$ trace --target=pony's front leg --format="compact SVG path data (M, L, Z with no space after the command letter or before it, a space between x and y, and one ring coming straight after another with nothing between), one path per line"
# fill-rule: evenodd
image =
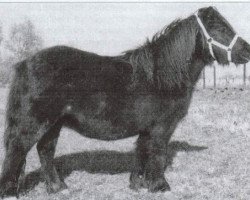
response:
M135 166L131 174L130 179L130 188L134 189L138 189L142 187L145 187L149 189L149 191L154 192L161 191L170 190L170 187L165 178L164 173L166 165L166 155L167 141L169 140L169 136L165 132L164 128L160 126L156 126L150 131L146 131L140 132L139 137L137 142L136 153L136 159Z
M145 167L145 180L147 184L148 189L150 192L154 192L170 190L170 187L165 178L164 175L165 170L166 166L166 157L167 145L166 140L168 140L165 130L163 126L157 125L151 130L150 135L149 141L146 143L148 151L148 160Z
M136 154L135 165L132 172L131 171L130 180L130 188L136 190L137 190L143 187L147 187L147 185L145 181L145 166L148 160L149 154L148 148L148 144L147 144L150 140L150 136L148 131L141 131L139 134L138 141L137 139Z

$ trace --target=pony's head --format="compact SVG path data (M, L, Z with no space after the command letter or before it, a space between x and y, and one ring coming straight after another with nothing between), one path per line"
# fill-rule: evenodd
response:
M170 89L187 85L189 86L198 80L201 71L205 65L211 64L213 60L217 60L218 64L226 65L230 62L237 64L247 63L250 59L250 45L240 37L236 33L224 17L213 7L199 9L196 14L182 20L176 20L159 32L154 35L151 41L149 40L142 46L133 50L127 51L123 57L133 66L134 73L134 80L145 80L155 85L160 89Z
M209 49L210 54L213 58L219 62L217 63L225 65L229 63L230 61L236 64L240 64L247 63L250 59L250 46L247 42L237 35L233 28L223 16L219 13L215 7L210 7L206 8L200 8L196 14L197 22L199 23L200 29L202 33L206 38Z

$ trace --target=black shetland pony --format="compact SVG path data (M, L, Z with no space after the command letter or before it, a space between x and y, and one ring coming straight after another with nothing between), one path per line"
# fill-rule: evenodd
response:
M170 139L178 123L187 113L195 85L204 66L209 65L215 60L220 64L225 65L229 63L226 50L212 44L212 49L208 48L210 40L198 22L199 18L208 33L214 40L225 45L230 45L235 35L234 30L214 7L199 9L197 16L193 15L185 19L175 21L139 48L128 51L121 56L113 57L103 56L63 46L52 47L39 52L33 56L17 64L14 78L10 91L6 118L7 125L4 137L6 153L0 181L0 195L17 195L18 182L20 175L24 169L26 156L31 147L36 144L47 186L49 192L56 192L65 188L65 183L60 178L53 164L53 159L58 138L62 126L70 127L85 136L103 140L115 140L132 136L139 135L136 150L136 164L130 176L130 186L135 189L146 187L151 192L171 190L164 176L167 146ZM235 64L246 63L250 57L250 45L239 37L230 51L232 60Z

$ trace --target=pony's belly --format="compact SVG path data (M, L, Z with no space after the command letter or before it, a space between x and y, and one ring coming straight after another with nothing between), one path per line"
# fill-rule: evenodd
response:
M126 108L122 110L117 108L115 109L110 109L106 110L105 108L100 108L100 106L96 106L91 109L82 109L78 108L75 112L71 113L71 118L67 124L65 125L75 130L84 136L97 139L106 140L114 140L126 138L138 134L138 127L136 126L134 113L130 110Z
M134 127L130 126L120 125L116 125L111 122L111 121L95 119L89 119L85 124L85 134L86 136L98 139L107 140L114 140L121 139L136 135L137 133Z
M65 111L70 114L73 119L73 123L70 124L70 128L71 127L81 134L88 137L93 138L104 140L113 140L120 139L136 135L138 131L136 126L135 119L136 117L133 108L133 99L131 96L121 95L108 95L104 93L95 93L97 94L87 96L79 102L75 102L71 104L70 109Z
M130 126L122 125L117 124L117 125L113 124L110 120L101 119L93 118L83 119L83 116L79 117L79 116L74 119L74 124L71 124L70 127L82 135L87 137L92 138L103 140L116 140L125 138L133 136L137 134L139 134L133 125Z

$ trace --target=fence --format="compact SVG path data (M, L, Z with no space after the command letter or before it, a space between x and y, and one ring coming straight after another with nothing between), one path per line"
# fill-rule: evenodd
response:
M250 84L250 75L248 79L247 78L247 68L245 63L244 65L238 66L238 68L241 72L240 71L241 75L238 74L237 76L235 75L236 76L231 75L231 79L234 79L232 80L230 85L230 80L229 82L228 77L224 76L224 77L226 84L223 85L223 87L229 87L234 85L235 87L235 84L233 83L236 78L237 80L237 84L236 85L241 87L242 88L246 89L248 85L248 81ZM212 65L212 86L211 83L211 75L209 83L211 84L208 84L206 68L203 70L200 82L200 86L204 89L209 87L210 88L214 88L214 89L218 88L218 84L217 85L218 78L217 71L220 66L216 66L216 64ZM219 85L220 88L222 86L220 85Z

